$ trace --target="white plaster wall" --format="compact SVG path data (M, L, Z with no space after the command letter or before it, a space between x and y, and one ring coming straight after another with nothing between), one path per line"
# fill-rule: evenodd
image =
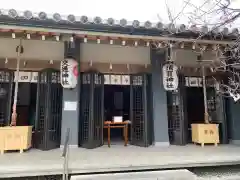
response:
M102 44L96 44L84 43L80 45L81 59L82 62L91 62L119 64L150 64L150 51L149 47L133 47L116 45ZM22 59L27 60L54 60L61 61L64 57L64 43L55 41L29 40L23 40L24 53L22 55ZM183 66L196 66L199 64L196 62L197 58L197 53L191 50L175 49L173 55L174 58L177 64ZM4 59L7 58L11 58L15 59L17 55L16 50L16 46L19 45L19 39L4 38L0 38L0 58ZM204 54L204 59L210 60L211 59L216 59L213 51Z
M64 43L62 42L52 41L32 40L24 40L23 39L22 44L24 48L24 52L22 55L22 59L27 60L59 60L63 59L64 55ZM19 39L1 38L0 39L0 58L16 58L17 54L16 52L16 48L19 44L20 43Z
M99 44L87 44L87 43L81 45L81 61L84 62L97 62L117 64L150 64L150 49L147 47L133 47L113 45ZM192 50L175 49L173 53L173 57L178 65L185 66L198 66L197 57L198 54ZM216 60L216 58L214 52L208 52L204 53L203 58L203 60ZM209 62L205 63L209 65Z
M80 48L81 56L81 61L84 62L100 62L104 63L121 64L150 64L150 49L147 47L132 47L116 45L100 44L91 44L83 43L85 44L81 44L81 50Z
M191 67L194 66L194 67L199 65L198 61L197 63L197 58L198 54L192 50L175 49L173 53L173 57L178 65ZM215 62L216 58L215 53L212 51L208 51L203 54L203 60L214 60ZM212 62L205 62L205 64L209 64Z

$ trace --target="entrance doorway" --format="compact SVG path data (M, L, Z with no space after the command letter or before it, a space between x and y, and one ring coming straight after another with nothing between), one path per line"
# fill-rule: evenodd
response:
M115 116L116 117L122 117L122 121L130 121L130 86L128 85L104 85L104 107L105 121L113 121ZM123 142L123 136L124 136L122 128L112 128L111 131L111 140L112 144L119 143ZM104 141L108 140L107 139L108 134L107 129L104 129ZM128 134L130 135L130 131Z
M186 110L188 122L188 142L191 142L191 124L196 123L204 123L204 101L203 88L201 87L187 87L186 90Z
M169 134L170 143L176 145L185 145L192 142L191 131L191 124L196 123L204 123L204 101L203 86L199 85L190 86L190 84L187 80L189 79L180 74L179 79L179 87L177 91L169 92L167 93L168 109ZM225 99L216 93L216 91L212 85L212 83L208 83L206 91L207 99L207 108L209 116L211 123L215 123L219 124L219 128L220 142L224 143L228 143L227 131L226 110Z
M146 147L152 144L153 137L152 124L152 103L151 78L147 73L126 75L129 77L128 85L119 85L106 83L107 75L94 71L80 73L80 84L79 129L79 146L90 149L102 146L106 137L104 133L104 122L108 120L112 121L113 117L117 115L122 115L124 120L130 120L130 130L131 134L130 139L132 145ZM122 136L121 132L115 131L110 138L120 139Z
M36 109L37 90L37 83L25 82L19 82L18 87L18 92L17 111L18 118L17 121L17 126L33 126L33 130L35 125ZM12 100L12 104L13 104L14 98L14 94L15 84L13 84Z

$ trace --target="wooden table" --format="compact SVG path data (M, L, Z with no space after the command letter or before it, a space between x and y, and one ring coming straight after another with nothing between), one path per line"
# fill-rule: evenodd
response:
M108 147L110 147L111 139L111 129L114 128L121 128L123 129L124 139L124 145L127 146L128 142L128 126L129 122L127 121L121 122L105 121L104 124L104 128L107 128L108 130Z

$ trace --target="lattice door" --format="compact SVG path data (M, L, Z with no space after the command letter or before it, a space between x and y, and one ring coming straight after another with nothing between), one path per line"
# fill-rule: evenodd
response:
M35 136L34 141L35 147L44 150L48 150L60 147L61 130L62 112L62 87L60 83L60 72L52 69L46 69L40 72L39 71L37 95L36 118L35 131Z
M138 74L134 75L131 75L130 100L130 110L131 132L131 143L134 145L146 147L152 144L152 128L151 130L152 122L151 112L152 108L151 96L151 90L150 77L146 74Z
M79 146L81 146L87 148L95 148L100 146L103 145L103 132L104 110L104 75L96 72L84 72L86 73L81 73L81 77L80 100L80 117L79 122L80 126L79 137Z
M9 125L10 124L11 114L12 96L13 95L12 91L14 74L12 71L6 70L1 70L0 73L0 127L3 126Z
M173 144L179 145L183 145L187 143L187 135L188 131L186 113L185 107L186 109L185 102L185 81L184 83L185 78L183 76L179 76L179 87L176 91L172 92L167 92L168 113L168 119L169 135L170 143Z

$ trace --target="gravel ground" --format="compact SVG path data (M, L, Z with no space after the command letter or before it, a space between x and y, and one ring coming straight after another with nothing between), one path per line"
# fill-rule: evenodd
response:
M190 171L197 175L199 180L208 180L206 179L213 180L240 180L240 166L226 166L222 167L208 167L202 168L190 169Z

